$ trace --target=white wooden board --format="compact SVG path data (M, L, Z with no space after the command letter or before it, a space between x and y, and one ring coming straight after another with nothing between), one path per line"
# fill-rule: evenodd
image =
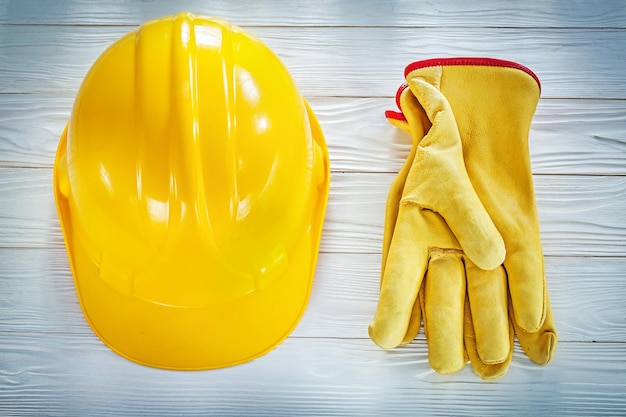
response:
M626 73L622 70L626 63L626 31L617 29L555 30L539 28L462 28L453 30L449 28L365 27L256 27L249 30L277 53L290 71L305 97L330 96L363 97L392 97L403 80L404 67L415 60L444 56L488 56L517 61L533 69L542 82L542 95L546 98L621 98L626 96ZM130 26L42 26L0 25L0 93L42 93L63 92L74 95L82 78L93 62L111 43L134 28Z
M256 416L525 415L626 415L626 55L626 8L623 1L432 1L232 1L0 0L0 416L252 415ZM164 371L133 364L108 350L91 331L80 311L54 206L52 168L58 139L70 113L73 99L89 66L110 43L145 20L185 10L220 16L251 31L270 46L286 64L317 115L325 133L331 159L331 191L312 294L304 316L292 335L272 352L248 364L215 371L193 372ZM384 111L395 106L394 97L406 64L417 59L459 55L490 56L518 61L534 70L542 81L542 97L531 127L530 147L548 282L560 341L553 361L544 368L532 364L517 346L509 374L495 382L483 382L467 367L457 374L442 376L430 370L423 333L409 347L383 352L370 341L366 332L377 302L385 201L388 188L410 149L409 138L384 120Z

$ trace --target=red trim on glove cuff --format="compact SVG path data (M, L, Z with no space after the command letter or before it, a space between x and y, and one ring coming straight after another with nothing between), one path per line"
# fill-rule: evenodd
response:
M469 66L482 66L505 67L517 69L525 72L535 79L540 90L541 88L541 84L539 79L535 73L525 66L515 62L500 59L479 57L456 57L454 58L436 58L417 61L410 64L406 67L404 72L405 78L411 72L417 69L428 67L439 66L466 65Z
M389 110L385 111L385 117L388 119L392 119L404 122L408 122L402 111L400 100L401 95L404 90L408 87L408 83L404 82L398 89L396 95L396 104L400 112Z
M396 120L403 122L407 122L407 120L403 113L390 110L386 110L388 111L385 111L385 116L387 119L391 119Z

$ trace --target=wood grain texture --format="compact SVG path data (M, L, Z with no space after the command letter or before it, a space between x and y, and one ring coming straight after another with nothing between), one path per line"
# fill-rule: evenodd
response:
M535 190L545 254L557 256L623 256L626 251L626 178L619 176L612 177L576 176L540 176L535 176ZM379 253L381 248L385 205L388 188L395 176L378 174L336 174L332 179L332 192L328 208L321 250L325 252Z
M283 415L366 416L417 415L493 416L626 415L626 71L626 8L623 1L530 0L525 2L440 0L289 1L223 0L143 0L0 0L0 416L97 416L174 415L199 416ZM52 167L58 139L70 113L73 99L88 68L109 44L144 21L183 10L217 15L244 27L268 44L282 58L318 117L325 134L331 159L331 190L321 248L312 293L305 315L289 338L270 353L250 363L221 370L201 372L170 372L136 365L111 352L91 331L80 310L62 239L52 193ZM410 149L409 137L384 121L383 111L395 106L394 96L408 62L431 57L463 55L491 56L517 61L535 70L542 82L542 96L532 124L529 141L545 257L546 275L560 341L553 361L545 367L537 367L516 347L512 368L503 379L485 384L468 367L457 374L442 376L430 370L423 333L408 347L383 352L368 339L367 328L377 304L385 201L388 188Z
M1 248L0 253L0 289L0 333L51 333L61 335L88 335L92 333L81 312L65 249L13 249ZM626 258L588 258L547 256L546 261L546 275L561 342L623 342L626 338L624 296L626 292ZM366 254L322 253L319 259L309 305L299 325L290 337L303 338L368 339L367 327L373 317L378 297L380 269L380 255Z
M110 351L93 336L86 335L20 334L0 334L6 362L0 375L0 412L15 416L41 414L71 416L126 416L130 414L203 416L208 415L250 415L261 416L284 415L343 415L366 416L395 415L560 415L619 415L623 410L623 374L626 370L626 356L622 346L613 344L562 343L553 362L544 367L535 366L517 349L508 375L498 382L477 384L469 366L459 373L448 376L436 375L428 366L424 342L390 352L381 351L368 340L304 339L289 339L264 357L237 367L205 372L172 372L143 367L124 360Z
M548 2L536 0L508 4L504 7L502 1L461 2L450 0L427 1L395 0L383 2L372 0L353 2L338 0L322 0L314 2L282 2L279 7L275 2L260 2L252 0L237 1L221 0L217 1L191 0L175 4L167 0L147 1L140 3L130 3L117 0L66 0L43 13L38 12L42 2L35 0L1 0L0 5L0 23L19 24L32 24L99 25L103 22L116 25L136 25L146 20L179 12L181 8L193 12L222 17L240 25L267 26L401 26L494 27L526 27L573 28L608 27L625 28L626 12L621 2L608 0L594 1L593 8L589 8L587 3L562 0Z
M370 28L314 27L258 27L251 31L278 54L290 71L305 97L330 96L357 97L392 97L403 80L403 72L406 65L413 61L439 56L490 56L517 61L531 68L541 79L544 98L599 98L626 99L626 73L622 70L626 65L626 30L613 29L584 31L568 29L559 30L504 28L467 28L459 31L446 28L399 28L377 27ZM114 41L133 28L116 26L43 26L0 25L0 93L62 92L71 95L75 94L83 77L96 58Z
M626 175L626 101L600 100L545 100L540 101L531 126L529 142L533 172L537 174L604 175ZM347 98L319 97L309 100L326 136L333 172L376 172L397 173L410 150L410 136L386 122L383 111L396 107L392 98ZM52 167L60 135L71 113L73 97L66 96L23 94L0 94L0 167Z
M535 188L545 254L556 256L623 256L626 252L626 176L552 176L537 175L535 179ZM325 252L352 253L370 253L377 254L381 251L385 205L388 189L395 175L387 173L336 173L331 176L331 188L320 251ZM0 247L22 247L63 248L63 241L58 223L53 195L51 169L0 168Z

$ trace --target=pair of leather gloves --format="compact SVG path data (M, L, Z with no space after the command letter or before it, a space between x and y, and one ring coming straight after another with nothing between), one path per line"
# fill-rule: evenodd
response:
M531 70L514 62L484 58L447 58L415 62L405 69L406 84L398 90L397 101L400 112L389 111L385 114L391 122L411 134L413 143L409 156L390 189L386 210L380 296L374 319L369 328L370 339L385 350L409 343L417 336L423 320L430 366L437 372L444 374L460 371L469 360L476 374L485 379L495 379L505 375L512 359L515 334L524 351L532 361L543 366L551 359L558 340L547 290L528 146L530 124L540 96L540 82Z

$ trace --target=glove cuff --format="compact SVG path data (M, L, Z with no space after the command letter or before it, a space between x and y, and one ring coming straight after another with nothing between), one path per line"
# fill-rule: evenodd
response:
M511 61L493 58L479 57L455 57L453 58L435 58L417 61L414 62L406 66L404 74L406 78L412 71L423 68L437 66L485 66L511 68L520 70L531 76L536 82L541 91L541 84L537 75L527 67L521 64ZM397 100L401 91L399 90L396 98Z

